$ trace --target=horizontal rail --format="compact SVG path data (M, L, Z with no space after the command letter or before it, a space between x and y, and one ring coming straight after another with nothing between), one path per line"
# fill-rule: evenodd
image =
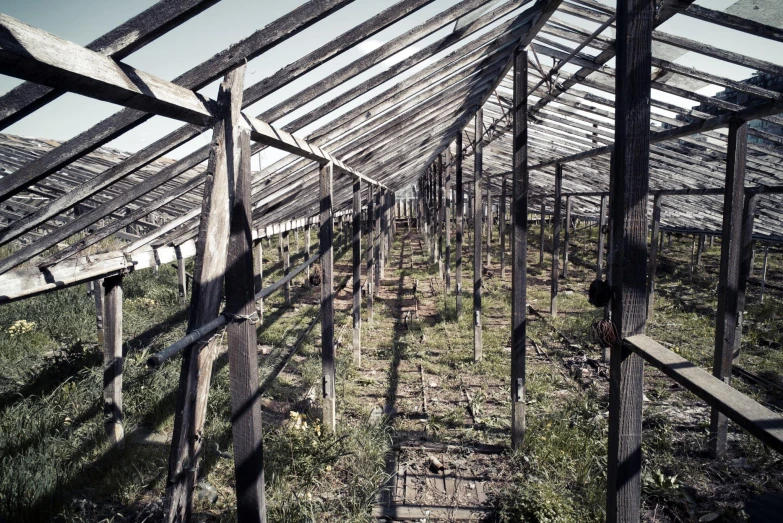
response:
M637 335L626 338L624 342L627 347L645 360L716 409L754 436L778 452L783 453L783 417L769 409L685 359L676 354L645 335Z
M229 322L229 315L223 312L216 318L204 325L187 333L184 337L155 354L149 357L147 361L147 366L151 368L157 368L164 362L182 351L186 348ZM297 276L320 258L320 254L315 254L281 279L258 292L253 299L257 300L262 299L267 297Z

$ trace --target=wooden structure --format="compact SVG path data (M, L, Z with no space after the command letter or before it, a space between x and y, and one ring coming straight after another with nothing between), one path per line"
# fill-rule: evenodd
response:
M552 316L557 314L562 197L566 198L564 273L567 277L571 218L595 219L610 232L600 232L596 272L612 286L611 319L622 341L611 347L607 520L638 521L640 508L642 362L646 359L712 405L711 446L717 456L724 451L729 418L780 452L783 445L772 413L729 387L732 361L740 347L742 306L751 262L741 255L754 240L783 241L783 138L748 125L758 119L782 126L783 94L674 62L685 51L783 77L783 66L658 30L671 17L686 17L782 43L783 32L762 19L712 10L687 0L619 0L616 10L594 0L461 0L254 117L242 111L433 2L429 0L401 0L253 85L244 85L245 64L352 3L348 0L310 0L169 82L123 63L122 59L212 6L217 0L163 0L84 48L0 14L0 72L27 81L0 98L0 125L3 129L68 91L121 105L124 109L61 145L7 136L0 138L0 245L16 245L0 262L0 303L87 282L103 282L93 287L104 337L106 431L114 442L122 442L122 279L125 274L176 262L181 296L188 292L184 262L195 257L187 336L151 359L154 365L182 352L178 405L169 469L166 508L167 521L190 519L217 328L228 327L239 521L265 521L263 458L254 336L264 297L283 286L288 303L291 279L321 261L322 400L325 426L334 431L339 407L335 401L333 278L334 222L338 217L344 242L352 238L354 363L361 365L361 289L366 288L368 324L389 255L397 213L395 192L415 186L416 205L405 206L409 225L412 215L450 292L450 263L454 258L457 317L463 313L463 249L466 210L472 229L474 360L482 358L482 237L492 238L493 197L499 199L500 243L505 251L506 200L511 199L512 339L511 365L512 443L519 447L525 434L525 352L528 213L540 213L540 261L544 263L545 230L552 221ZM716 321L714 378L692 369L643 334L652 311L657 250L661 231L721 236L721 289ZM185 124L132 155L99 162L112 152L102 146L158 114ZM276 234L285 263L285 278L263 288L260 240ZM293 270L288 264L289 230L305 229L306 262ZM168 152L209 131L213 141L173 163L162 158ZM708 85L734 89L750 96L744 106L698 93ZM256 173L250 170L250 157L269 147L288 153ZM438 38L389 67L384 61L436 33ZM96 244L111 236L127 243L122 249L95 253ZM320 98L369 70L372 74L326 102ZM315 100L314 108L282 127L274 123ZM451 172L455 190L455 252L451 253ZM222 77L221 90L215 101L198 92ZM319 253L310 256L310 226L319 226ZM332 112L368 93L366 100L334 117ZM652 91L678 97L682 104L661 101ZM303 137L295 134L318 121L319 127ZM454 30L443 35L437 32L456 21ZM652 248L646 247L651 215Z

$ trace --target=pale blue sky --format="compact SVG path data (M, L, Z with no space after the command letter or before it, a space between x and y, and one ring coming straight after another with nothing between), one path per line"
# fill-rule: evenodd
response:
M224 0L124 60L128 64L166 79L171 79L288 12L304 1ZM0 11L66 39L84 45L153 4L155 0L133 0L122 2L111 0L0 0ZM254 83L329 41L345 31L395 3L390 0L358 0L251 62L248 67L246 86ZM76 95L68 94L7 129L7 133L65 141L119 110L117 106ZM428 6L319 68L248 109L249 114L256 115L401 33L453 5L456 0L437 0ZM681 16L664 24L663 30L783 65L783 45ZM156 117L109 144L124 150L135 151L178 127L180 123L160 117ZM747 78L752 71L690 53L677 59L679 63L735 79ZM343 86L305 106L274 124L283 125L385 68L389 64L380 64ZM169 155L179 157L206 143L210 137L206 134ZM722 9L732 4L734 0L699 0L699 4L715 9ZM453 26L447 26L416 45L422 47L451 31ZM5 92L21 81L0 75L0 92ZM563 15L557 15L592 31L594 24ZM392 84L387 84L356 100L357 105ZM214 98L218 81L200 91ZM683 105L683 99L655 94L661 99ZM317 122L296 134L304 135L323 123ZM749 2L773 3L781 0L742 0ZM326 118L331 119L351 107L347 106ZM279 155L268 153L265 164ZM715 88L703 90L704 94L714 94ZM613 5L612 0L600 0L608 5ZM407 76L402 74L393 83ZM567 71L575 70L569 65Z

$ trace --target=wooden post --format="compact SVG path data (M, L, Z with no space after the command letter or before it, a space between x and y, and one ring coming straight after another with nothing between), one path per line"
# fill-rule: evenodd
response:
M175 251L177 260L178 282L178 288L180 300L182 303L186 303L187 299L186 297L187 293L187 282L185 262L184 258L182 256L180 246L175 246Z
M449 210L451 209L453 214L453 201L451 191L451 169L450 165L447 169L445 183L445 191L446 199L444 212L445 230L445 291L446 293L450 292L451 286L451 230L452 232L451 217Z
M540 256L539 265L543 267L544 263L544 258L545 226L545 202L543 194L540 208L541 206L540 212L541 216L540 227L540 243L539 252Z
M375 270L374 263L374 230L375 226L374 207L374 188L372 184L367 184L368 193L367 216L367 273L366 277L367 289L367 310L368 322L371 326L373 321L374 274ZM421 203L423 199L419 198L419 216L417 220L417 227L421 223L423 214Z
M501 278L505 280L506 270L506 240L505 236L506 234L505 230L506 212L506 201L507 197L506 190L506 178L504 174L501 183L501 194L499 204L499 230L500 256L500 266Z
M388 230L387 212L388 206L388 194L386 189L379 190L379 206L378 210L380 223L378 245L378 260L376 286L376 292L380 287L380 283L385 275L386 253L386 241Z
M598 229L598 251L596 271L596 279L603 279L603 269L605 245L605 236L604 227L606 223L607 205L607 197L602 195L600 202L600 207Z
M527 162L527 103L528 53L526 49L517 49L514 58L514 110L513 114L514 136L512 141L513 153L511 243L512 282L511 353L512 443L513 448L519 448L524 441L526 427L525 418L526 346L526 294L527 248L529 176Z
M96 311L96 336L98 345L102 347L105 346L104 318L105 314L103 286L103 279L98 279L93 282L93 290L92 295L94 300Z
M657 263L659 238L660 232L661 202L661 193L656 193L654 197L653 212L653 219L650 246L650 250L648 266L647 289L648 302L647 309L647 321L649 322L653 316L653 310L655 286L655 282Z
M254 265L254 288L256 294L263 289L263 243L260 239L256 241L255 248L255 253L253 257ZM256 310L259 317L259 321L263 321L264 306L263 305L263 299L259 298L256 302Z
M237 521L243 523L266 523L266 514L261 406L258 390L259 385L256 322L254 299L254 275L252 241L251 157L249 131L245 130L240 133L239 142L241 153L238 171L235 175L235 193L232 210L225 282L227 314L234 315L227 328L230 385L237 507Z
M560 234L562 221L561 210L562 177L563 167L561 163L556 163L555 180L554 212L553 223L553 245L552 256L551 279L551 290L550 313L553 318L557 317L557 301L560 271L559 266Z
M355 366L359 367L361 364L361 259L361 182L360 178L355 178L353 185L353 213L352 217L353 233L353 255L352 259L353 267L353 360Z
M489 270L491 262L491 245L493 225L492 204L492 195L490 187L491 182L489 176L486 176L487 180L486 191L486 213L485 217L486 251L486 258L487 270Z
M474 222L473 226L474 234L474 283L473 287L474 307L473 325L474 329L474 362L479 361L482 357L483 351L481 310L482 312L482 227L483 209L481 203L481 186L483 142L482 136L483 130L483 109L479 108L475 116L474 175L474 185L473 189L474 199Z
M763 261L761 278L760 299L761 303L765 302L764 301L764 296L766 283L766 279L768 263L768 251L769 245L765 243L764 250L764 256Z
M287 276L290 272L290 259L289 236L289 231L288 230L281 232L280 236L282 239L282 256L284 275ZM291 303L291 285L289 280L284 286L284 290L285 304L290 307Z
M713 376L730 384L733 358L740 311L738 305L739 268L742 228L742 214L744 199L744 188L748 124L734 121L729 124L729 135L724 196L721 252L715 338ZM709 445L712 456L719 457L725 455L728 423L728 418L712 407L711 415Z
M304 232L304 246L305 260L310 259L311 247L311 224L308 222L305 227ZM310 285L309 278L310 280L310 265L305 270L306 285Z
M612 215L613 239L611 265L614 296L612 303L612 320L620 338L644 333L646 316L647 208L649 181L650 101L651 93L651 49L654 3L647 0L620 0L617 4L617 13L614 164L610 206ZM641 455L643 372L643 360L618 342L611 347L607 496L607 522L639 522L641 507Z
M571 196L566 196L565 230L564 238L563 259L563 278L567 280L568 276L569 251L571 228Z
M205 185L192 288L191 306L189 312L188 331L198 328L217 317L221 304L229 231L230 202L233 197L229 176L236 172L238 160L237 147L245 65L228 72L221 86L218 96L219 113L215 120ZM193 344L183 351L182 362L175 415L164 512L167 523L191 520L192 498L196 483L213 361L216 354L217 337Z
M121 445L124 439L123 418L122 383L123 360L122 341L123 302L122 275L104 278L101 288L97 289L96 295L103 294L105 298L104 302L105 322L103 356L104 363L103 384L103 392L104 402L103 407L105 432L112 445Z
M696 258L696 266L701 266L702 260L702 255L704 251L705 243L705 236L703 233L698 235L697 253Z
M440 280L444 280L444 266L443 262L444 254L444 230L446 213L444 203L445 198L444 189L444 176L443 155L439 153L437 163L437 183L438 187L437 202L437 226L438 242L437 257Z
M374 272L372 277L374 278L373 295L376 297L380 286L380 266L382 262L380 250L381 250L381 239L380 239L382 232L381 225L382 203L381 197L382 189L375 191L374 213L374 218L375 222L374 227L373 242L374 256Z
M464 201L463 174L462 164L463 160L462 135L459 131L456 136L455 145L456 154L455 163L455 169L456 211L457 215L456 222L455 268L456 317L458 321L462 314L463 304L463 288L462 284L463 280L463 254L464 218L465 206Z
M746 299L746 293L752 259L752 252L753 236L756 208L758 195L753 193L745 194L742 216L742 227L740 251L740 257L737 305L738 314L737 327L735 331L735 335L732 366L738 364L741 348L742 329L744 322L744 314ZM765 282L762 281L762 298L763 296L763 287Z
M696 256L696 244L697 244L696 240L697 236L693 233L692 238L691 253L690 274L691 280L693 279L695 274Z
M321 330L322 360L323 424L327 430L334 432L336 427L335 382L334 312L333 261L333 213L332 209L333 163L321 164L320 173L320 221L319 252L321 259L322 276L321 281Z

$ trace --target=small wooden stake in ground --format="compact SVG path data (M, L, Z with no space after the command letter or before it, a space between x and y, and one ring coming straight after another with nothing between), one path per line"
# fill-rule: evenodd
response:
M482 304L482 220L483 209L481 203L482 154L483 148L482 142L483 126L483 111L480 107L475 116L475 133L476 139L474 147L475 151L474 180L473 188L474 200L474 221L473 225L474 235L473 239L474 245L474 257L473 261L474 277L473 286L474 308L473 324L474 328L474 361L479 361L482 357L483 350L482 335L482 322L481 318Z
M555 179L554 211L553 224L553 240L552 257L551 280L551 290L550 313L553 318L557 316L557 302L559 278L560 275L559 266L560 234L561 226L561 204L562 182L562 173L563 167L561 163L556 164Z
M717 305L713 375L718 378L730 383L739 311L738 306L739 267L742 230L742 213L744 201L744 188L748 123L731 122L729 126L729 141L727 154L726 177L724 193L723 218L719 280L720 287ZM712 455L718 457L725 455L728 423L728 418L713 407L711 414L709 444Z
M323 423L327 430L334 432L336 425L334 327L333 251L333 223L332 200L333 166L331 162L320 166L320 220L319 253L321 257L322 276L321 289L321 323L322 369Z
M456 314L458 321L462 314L463 304L462 287L463 256L464 218L464 206L463 174L462 163L463 158L462 141L462 134L457 132L455 146L456 152L455 167L456 213L457 211L456 227L455 268Z
M227 73L218 96L220 115L215 121L203 201L188 326L188 330L193 330L213 320L218 315L222 297L229 229L231 192L233 184L229 184L229 174L235 172L239 157L237 144L239 132L238 123L241 107L245 65ZM168 473L168 479L164 512L167 523L190 520L193 493L197 480L208 394L216 343L215 338L192 345L183 351Z
M109 277L103 280L103 287L95 289L95 294L104 294L105 325L104 334L104 361L103 390L104 402L103 406L105 431L108 438L115 445L121 444L124 439L122 397L122 373L123 363L122 340L123 302L122 275Z
M259 383L254 296L254 278L252 245L250 140L248 130L240 133L241 156L238 173L234 177L235 196L232 211L225 283L226 291L226 311L233 316L227 328L232 419L237 505L237 521L241 523L266 523L266 516L261 408L258 392Z
M514 124L513 155L511 244L512 248L511 347L512 446L518 448L523 444L525 433L526 328L526 274L527 266L528 196L529 174L527 168L527 72L528 54L527 50L517 49L514 61L514 107L513 120Z
M353 240L352 245L353 291L353 307L352 311L353 319L353 362L356 367L361 366L361 254L361 182L358 177L353 184L353 204L352 227Z

